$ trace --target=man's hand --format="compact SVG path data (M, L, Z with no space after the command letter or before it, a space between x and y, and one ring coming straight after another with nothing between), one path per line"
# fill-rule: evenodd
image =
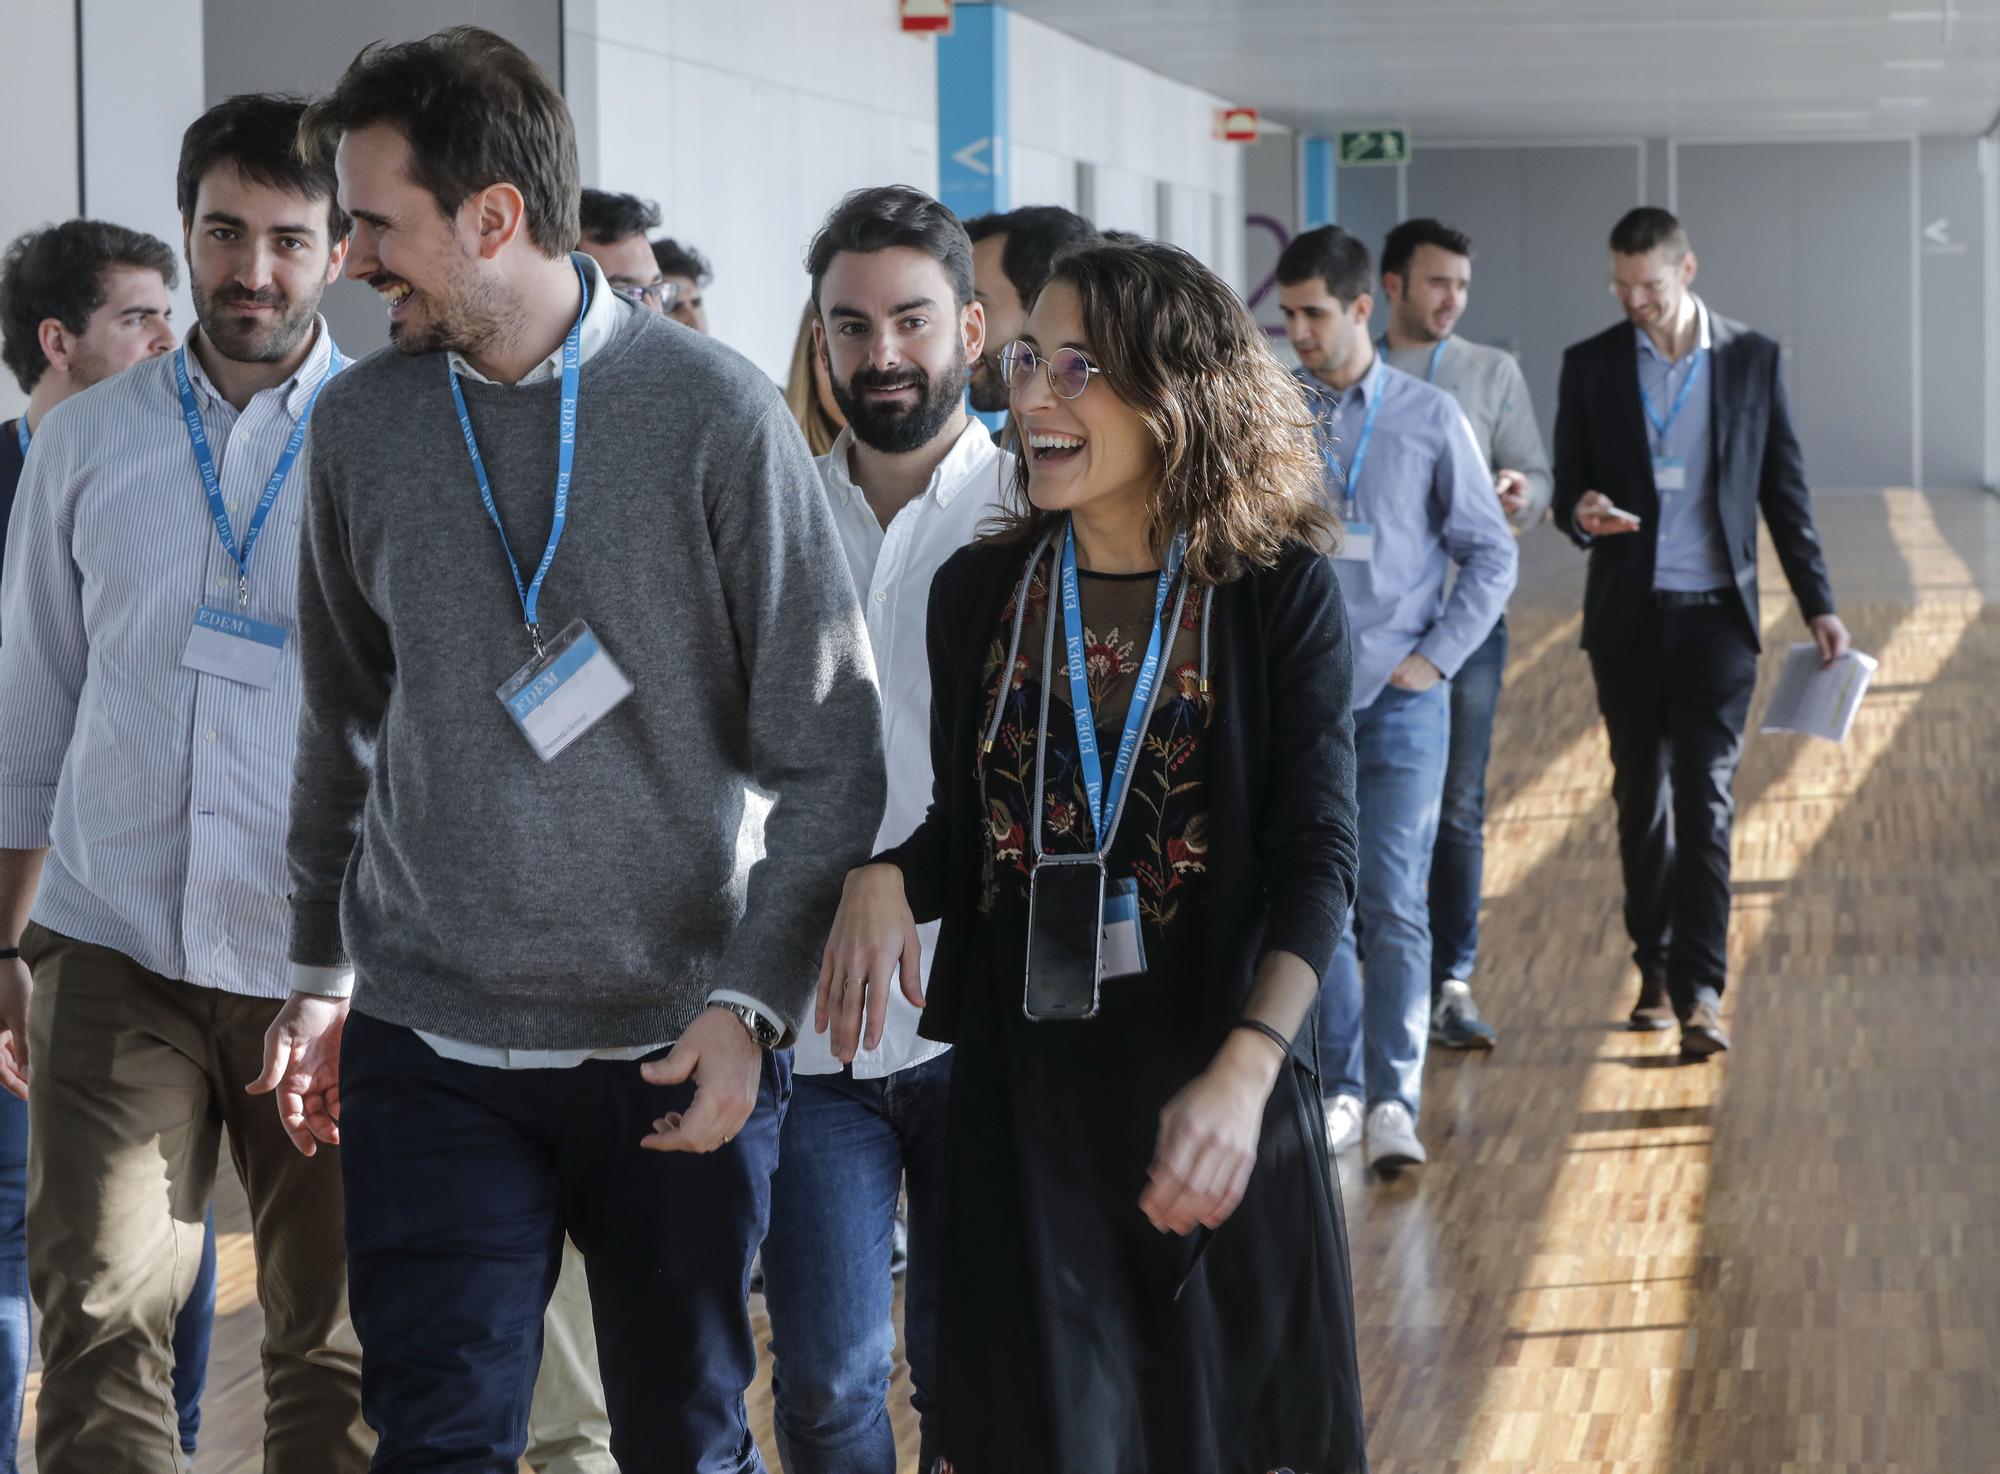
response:
M1641 525L1640 519L1617 508L1608 497L1595 490L1589 490L1579 499L1573 518L1576 527L1591 537L1609 536L1638 531Z
M697 1089L686 1112L670 1112L653 1122L654 1132L641 1140L641 1147L655 1151L705 1154L729 1143L749 1118L757 1103L765 1054L737 1015L712 1005L701 1012L666 1057L641 1065L642 1078L653 1085L678 1085L692 1079Z
M1400 662L1389 677L1389 684L1403 690L1420 693L1431 689L1445 679L1443 672L1426 657L1413 652Z
M1521 472L1509 469L1500 469L1495 474L1496 491L1503 511L1509 518L1517 517L1528 505L1529 485L1527 477Z
M1808 623L1824 669L1850 651L1851 635L1837 615L1829 613L1814 618Z
M350 1000L295 992L266 1031L263 1073L246 1087L251 1095L277 1092L277 1107L283 1127L302 1155L314 1156L320 1143L336 1147L340 1141L339 1061L341 1041Z
M1234 1031L1202 1074L1176 1094L1162 1110L1155 1155L1139 1205L1155 1228L1164 1233L1187 1234L1197 1227L1219 1228L1241 1202L1255 1164L1264 1110L1282 1058L1270 1042L1243 1031Z
M900 869L887 863L862 866L849 872L823 957L816 995L813 1026L815 1033L831 1032L830 1047L835 1059L851 1064L859 1048L876 1049L884 1032L891 991L899 979L904 997L916 1007L923 1008L920 943Z
M29 1073L28 1019L33 987L32 972L24 960L16 958L0 962L0 1086L24 1102L28 1099Z

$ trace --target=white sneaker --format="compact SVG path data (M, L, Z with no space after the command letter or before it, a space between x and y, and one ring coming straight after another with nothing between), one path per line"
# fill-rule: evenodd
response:
M1366 1122L1369 1165L1376 1170L1388 1171L1425 1163L1427 1157L1408 1108L1398 1101L1383 1101L1367 1111Z
M1326 1128L1331 1152L1336 1154L1359 1144L1363 1133L1363 1103L1353 1095L1339 1094L1324 1103Z

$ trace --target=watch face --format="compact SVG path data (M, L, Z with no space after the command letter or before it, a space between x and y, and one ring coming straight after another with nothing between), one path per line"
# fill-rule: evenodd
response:
M748 1028L754 1040L763 1046L769 1047L775 1043L778 1037L778 1031L757 1010L739 1004L735 1010Z

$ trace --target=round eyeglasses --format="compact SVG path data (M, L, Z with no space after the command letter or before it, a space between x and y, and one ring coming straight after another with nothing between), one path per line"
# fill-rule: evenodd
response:
M1103 371L1091 363L1080 350L1072 347L1060 348L1044 359L1026 342L1017 340L1005 345L1000 356L1002 376L1009 389L1017 392L1028 387L1038 366L1042 368L1053 393L1064 400L1075 400L1087 389L1092 376Z
M664 314L671 314L678 302L678 284L670 281L662 281L642 286L616 283L610 284L613 293L634 306L648 309Z

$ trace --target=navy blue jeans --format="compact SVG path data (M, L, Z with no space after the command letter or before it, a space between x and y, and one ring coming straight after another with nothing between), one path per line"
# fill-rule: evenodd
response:
M891 1260L894 1211L906 1174L909 1193L909 1246L904 1319L914 1405L922 1432L921 1470L932 1464L930 1417L936 1384L937 1236L951 1057L949 1053L882 1079L856 1080L851 1075L799 1075L783 1127L781 1164L773 1182L771 1225L762 1256L772 1334L775 1431L786 1474L895 1474L898 1464L887 1399L895 1346Z
M0 1474L14 1474L32 1349L31 1306L26 1267L26 1227L28 1106L13 1095L0 1091ZM215 1311L216 1243L213 1214L211 1209L200 1268L193 1291L177 1317L173 1340L174 1357L173 1387L182 1449L192 1456L196 1448Z
M1508 645L1508 632L1504 614L1484 643L1466 660L1451 682L1450 744L1429 884L1429 920L1432 942L1432 1001L1443 981L1471 979L1476 965L1483 870L1487 770Z
M505 1070L443 1059L411 1031L353 1011L346 1025L341 1058L342 1150L351 1315L363 1347L362 1412L380 1439L371 1468L379 1474L516 1474L524 1446L546 1307L554 1288L566 1232L585 1257L614 1459L624 1474L764 1474L743 1403L757 1363L747 1310L749 1264L767 1226L781 1121L790 1086L790 1058L767 1055L758 1106L732 1143L708 1155L650 1153L638 1146L657 1116L686 1109L695 1088L647 1085L636 1062L589 1061L573 1068Z

